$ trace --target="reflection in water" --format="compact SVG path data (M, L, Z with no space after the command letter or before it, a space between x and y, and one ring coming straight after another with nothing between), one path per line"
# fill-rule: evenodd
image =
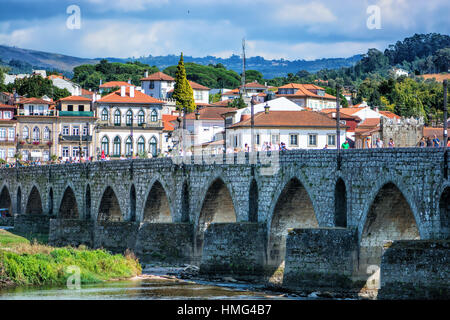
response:
M247 299L283 299L283 297L272 295L262 292L254 292L249 290L244 286L226 287L222 285L213 285L206 283L197 283L153 278L151 279L141 279L89 285L82 285L81 290L70 290L66 288L47 288L23 287L4 290L0 290L0 299L7 299L30 300L41 299L58 300L62 299L81 300L108 300L117 299L130 300L161 299L165 300L188 299L217 299L224 300L228 299L232 300Z

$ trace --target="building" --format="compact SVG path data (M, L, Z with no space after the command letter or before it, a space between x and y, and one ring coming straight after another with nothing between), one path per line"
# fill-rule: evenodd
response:
M340 121L341 125L345 125L348 127L346 131L346 137L352 140L353 141L355 141L355 135L356 129L358 125L362 120L357 116L354 115L346 109L352 109L350 108L343 108L341 109L340 110ZM337 116L337 114L336 109L325 109L321 111L321 112L328 115L331 118L336 120Z
M128 87L135 87L135 86L131 84L131 79L129 82L119 81L113 81L107 82L103 84L101 79L100 79L99 92L101 94L106 91L106 92L111 91L115 89L119 88L123 86Z
M241 94L244 97L249 97L258 96L259 102L264 102L268 92L268 86L260 84L256 81L254 82L248 83L244 85L232 90L226 91L221 95L221 101L238 98Z
M15 161L15 157L17 144L16 127L17 122L15 117L16 111L16 105L10 105L0 104L0 159L10 163Z
M81 96L83 92L81 86L73 82L61 75L51 75L47 77L47 78L52 81L52 82L54 86L59 88L60 89L67 89L72 96Z
M98 100L95 107L98 120L98 125L96 129L98 133L96 142L98 147L96 151L98 158L103 154L109 155L113 158L128 157L139 155L144 157L148 155L155 156L161 153L163 146L163 133L164 125L162 119L162 108L163 102L147 95L139 91L135 90L134 86L121 86L120 90L115 91Z
M95 154L94 135L96 134L95 129L96 118L92 107L92 100L81 96L70 96L57 101L58 118L57 122L58 138L57 154L63 161L72 160L79 160L80 156L85 159L89 158Z
M17 116L17 124L16 129L19 141L17 152L21 154L23 161L49 161L52 155L57 155L57 114L54 102L36 98L23 98L18 103Z
M326 146L331 149L337 147L336 130L336 121L321 113L312 111L277 111L265 110L267 111L257 113L254 117L254 138L255 144L254 149L259 150L265 150L265 146L272 144L272 150L278 150L281 143L285 143L287 149L322 149ZM226 128L227 148L231 147L238 151L245 150L246 143L251 150L251 117L246 117L241 121ZM342 126L340 140L344 142L346 135L346 126Z
M175 79L168 75L161 72L157 72L150 75L149 76L147 71L145 75L141 80L141 86L144 93L148 95L157 99L168 99L168 93L174 89L175 83Z
M163 114L162 117L163 124L164 128L163 127L162 149L162 153L165 154L171 152L174 147L173 139L173 133L176 128L175 122L177 122L177 120L178 116L174 115L167 114Z
M336 108L336 97L333 96L326 93L324 88L311 84L301 84L291 83L286 85L279 87L276 96L279 97L284 97L294 102L300 106L308 108L314 111L320 111L324 109L331 108Z

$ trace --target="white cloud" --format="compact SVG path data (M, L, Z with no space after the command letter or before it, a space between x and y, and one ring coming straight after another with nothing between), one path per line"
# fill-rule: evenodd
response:
M336 21L337 19L330 9L321 3L317 2L313 2L305 4L287 4L280 6L277 10L274 15L277 20L282 23L296 24L301 25L316 23L328 23Z
M113 0L115 1L107 0L85 0L89 3L94 5L98 5L99 9L98 11L105 11L111 9L123 11L127 12L138 11L142 11L147 9L151 7L159 7L169 3L169 0Z

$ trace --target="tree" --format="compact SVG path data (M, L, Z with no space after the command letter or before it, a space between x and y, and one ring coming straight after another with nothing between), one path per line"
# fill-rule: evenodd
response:
M240 94L239 97L234 99L228 103L228 107L240 109L247 107L247 106L242 96L242 94Z
M187 112L191 112L195 110L196 106L194 100L194 96L192 88L189 83L186 77L186 72L184 64L183 54L181 52L181 56L177 67L177 71L175 77L175 84L174 91L172 96L176 100L177 110L186 110Z
M8 92L13 92L13 89L15 89L19 95L30 97L35 97L39 98L45 95L49 96L51 98L55 101L65 97L70 96L70 92L66 89L61 89L57 87L53 86L51 80L44 78L40 75L33 75L33 76L15 80L14 83L8 84L7 87Z

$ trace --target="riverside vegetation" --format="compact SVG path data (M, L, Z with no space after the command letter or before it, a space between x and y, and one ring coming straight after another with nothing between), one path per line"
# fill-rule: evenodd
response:
M69 266L77 266L80 270L81 284L94 283L110 280L130 278L141 274L142 268L133 253L127 252L123 255L113 255L104 250L90 250L83 246L76 248L71 247L57 248L49 246L35 239L30 240L5 230L0 230L0 287L24 285L48 285L57 286L66 284L68 277L73 274L66 271Z

